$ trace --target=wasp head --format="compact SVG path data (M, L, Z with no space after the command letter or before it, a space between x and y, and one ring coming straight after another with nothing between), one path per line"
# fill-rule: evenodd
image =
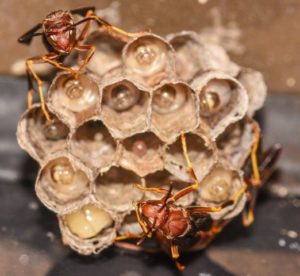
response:
M73 48L75 44L76 40L76 29L74 26L73 17L71 13L67 11L58 10L50 13L46 17L43 22L43 28L46 38L51 45L54 49L56 51L60 53L64 53L66 54L70 52Z

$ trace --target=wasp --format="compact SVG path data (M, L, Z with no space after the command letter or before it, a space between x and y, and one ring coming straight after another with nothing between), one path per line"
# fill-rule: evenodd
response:
M183 270L184 266L178 262L179 251L191 248L201 241L201 244L206 244L219 232L221 227L223 227L222 223L218 224L213 221L210 215L211 212L218 212L230 205L235 204L246 190L246 184L229 200L218 207L209 207L195 206L183 207L176 204L177 200L194 191L199 187L199 182L192 167L190 159L187 150L185 135L181 134L181 139L184 156L188 167L188 171L194 183L182 189L174 194L172 194L172 185L169 190L163 188L145 187L137 184L137 188L147 191L157 192L163 195L161 199L157 200L152 200L140 201L135 205L135 209L138 221L143 231L141 235L128 234L117 238L118 241L133 238L142 238L137 242L138 247L146 237L152 237L153 233L156 233L156 238L163 250L171 256L179 270Z
M95 15L95 7L87 7L68 11L59 10L49 13L42 22L38 24L21 36L18 40L21 43L30 44L34 36L42 36L44 42L47 49L49 49L48 53L44 55L32 57L26 60L26 70L28 82L28 94L27 98L28 106L31 109L32 105L34 91L33 84L33 80L35 80L37 85L42 110L48 122L51 121L50 116L46 108L42 85L44 85L42 81L33 69L32 64L48 63L54 66L58 69L66 71L70 73L76 78L88 63L92 57L95 51L95 46L91 45L82 45L81 42L85 40L89 30L91 21L94 21L105 31L116 38L121 40L126 41L131 37L135 37L139 35L139 33L130 33L112 25ZM76 50L82 52L87 52L86 56L78 70L65 66L59 61L70 55L73 50ZM78 22L74 22L74 15L76 14L83 16L84 18ZM82 24L85 24L78 35L77 33L77 27Z

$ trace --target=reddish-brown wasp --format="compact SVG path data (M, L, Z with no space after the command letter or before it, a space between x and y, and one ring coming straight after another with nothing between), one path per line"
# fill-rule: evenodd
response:
M247 189L246 193L247 197L247 204L242 214L243 221L243 225L247 227L253 223L254 219L254 210L258 193L258 189L262 187L273 173L276 163L281 153L281 144L276 144L271 147L262 153L261 136L259 128L257 123L253 119L252 122L253 130L255 135L255 140L252 148L251 155L248 161L244 167L244 178L247 185Z
M131 37L136 37L139 33L129 33L112 25L95 15L93 6L69 11L57 10L47 15L43 22L38 24L28 31L17 40L21 43L29 44L34 36L43 36L44 40L49 51L49 53L41 56L37 56L27 59L26 64L26 69L28 81L28 107L31 108L32 104L34 90L33 86L32 77L36 82L38 87L38 91L41 103L42 110L48 121L50 120L50 116L46 108L42 86L42 81L33 69L31 64L50 63L58 69L70 72L76 78L84 68L92 57L95 51L95 47L92 45L79 45L87 36L91 20L93 20L106 32L119 39L127 41ZM80 51L86 51L87 55L77 71L60 63L59 60L69 55L73 49ZM83 19L75 23L72 15L77 14L84 16ZM85 24L77 37L76 27L84 23Z
M197 206L183 207L176 205L176 201L198 188L199 183L192 167L187 150L185 135L181 134L181 139L183 151L188 167L188 171L194 182L195 183L181 190L172 195L172 187L168 190L161 188L148 188L138 185L141 190L157 192L163 194L162 200L148 200L137 203L135 207L136 211L137 219L143 231L142 239L138 242L138 246L147 237L151 237L154 232L157 239L160 244L162 249L170 255L175 262L179 270L183 270L184 266L177 261L179 257L179 250L190 248L202 239L201 245L207 242L220 231L213 221L209 213L212 212L218 212L239 200L241 196L245 191L246 184L228 201L218 207L205 207ZM117 238L119 241L125 239L142 237L139 235L128 234Z

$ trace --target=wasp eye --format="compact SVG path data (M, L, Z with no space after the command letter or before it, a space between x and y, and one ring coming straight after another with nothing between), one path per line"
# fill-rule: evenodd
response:
M187 99L186 92L181 86L165 85L158 90L154 92L153 99L153 110L161 114L164 114L175 111L183 106Z
M139 91L132 85L128 83L124 84L119 84L116 86L111 87L104 95L104 99L105 103L113 109L117 111L125 111L129 109L134 105L136 104L139 99Z
M221 80L213 79L206 85L200 93L200 109L201 115L208 117L215 114L221 110L221 109L227 105L230 100L231 94L231 87L229 83L225 80Z

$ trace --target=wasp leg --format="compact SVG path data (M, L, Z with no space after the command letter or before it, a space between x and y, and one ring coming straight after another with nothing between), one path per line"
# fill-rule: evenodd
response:
M120 241L130 239L139 239L143 237L144 235L144 233L136 234L130 233L129 233L119 236L116 237L116 241Z
M56 59L61 56L58 54L54 53L50 53L48 54L43 56L39 56L27 59L26 62L26 69L28 77L29 79L31 74L33 78L34 78L36 82L38 87L38 91L41 103L41 107L44 114L47 120L47 121L51 121L51 119L46 107L43 89L42 87L43 83L41 79L38 76L32 67L32 64L38 64L47 62L48 63L54 66L58 69L70 72L70 73L75 74L74 70L68 67L62 65L55 60ZM29 82L28 100L28 104L30 108L32 106L32 102L33 90L32 82Z
M218 212L230 205L232 205L236 203L240 198L247 188L247 186L245 183L242 188L229 200L221 205L222 206L214 207L207 207L195 206L191 206L187 207L187 209L188 211L198 213L196 212L203 213L214 212Z
M83 28L78 38L77 37L77 42L79 42L85 40L86 37L88 33L88 29L89 31L91 21L89 20L87 20L86 23ZM88 10L85 16L85 17L89 17L93 15L94 13L94 11L92 10Z
M133 244L125 242L118 242L118 241L114 243L114 245L120 248L122 248L128 250L139 252L151 253L152 254L159 253L160 251L160 249L158 248L146 248Z
M171 201L175 201L187 194L197 189L199 185L196 175L192 167L192 165L188 154L187 147L186 138L184 133L182 133L181 136L181 141L183 153L188 167L188 169L187 169L191 177L195 182L191 185L185 188L184 188L175 194L171 199Z
M78 45L74 48L80 51L88 51L88 53L86 57L83 61L83 62L80 66L75 75L77 79L78 76L84 68L87 65L94 54L96 49L96 47L91 45Z
M254 132L255 138L254 144L253 144L251 152L251 160L253 175L253 179L251 180L251 184L254 186L260 186L261 184L261 179L259 167L258 163L258 159L257 154L260 141L260 131L258 126L256 122L253 121L252 124Z
M36 82L38 87L38 92L41 104L41 108L47 120L47 121L51 121L51 118L48 112L46 107L43 89L42 87L43 83L34 70L33 71L32 64L44 63L43 57L34 57L26 60L26 69L28 81L28 92L27 96L28 108L32 108L33 95L34 91L32 82L31 77L32 76Z
M254 186L252 192L249 192L248 190L248 197L250 197L248 200L248 207L243 211L242 216L242 222L245 227L247 227L251 225L254 221L254 210L256 202L257 192L257 188L255 187Z
M167 193L168 195L168 190L164 189L165 188L151 187L145 187L139 184L135 184L136 187L141 190L145 191L149 191L161 193L166 195Z
M174 244L171 244L171 256L172 258L175 262L176 266L178 270L183 271L185 268L186 267L176 260L179 258L179 253L178 246Z
M251 163L252 167L253 175L249 180L248 196L249 197L248 202L248 207L243 211L242 218L242 222L245 227L250 226L254 221L254 210L256 202L257 194L257 188L261 186L265 181L267 179L262 179L262 175L264 175L265 168L261 168L261 167L258 163L258 149L261 137L259 128L257 124L253 120L252 124L255 137L255 141L252 148L251 153ZM266 160L268 164L275 164L272 159L278 156L278 152L274 151L270 151L274 157L273 156L269 162L268 159L268 153L264 158L263 162Z
M134 206L138 222L142 229L145 234L148 233L149 233L148 236L149 237L153 236L152 235L152 234L144 223L142 219L141 218L138 208L138 205L136 204L134 204Z
M122 29L112 25L107 22L94 14L86 17L87 20L94 20L106 29L103 29L109 33L109 34L122 41L127 42L130 38L134 38L144 34L146 32L133 32L135 33L128 32Z

